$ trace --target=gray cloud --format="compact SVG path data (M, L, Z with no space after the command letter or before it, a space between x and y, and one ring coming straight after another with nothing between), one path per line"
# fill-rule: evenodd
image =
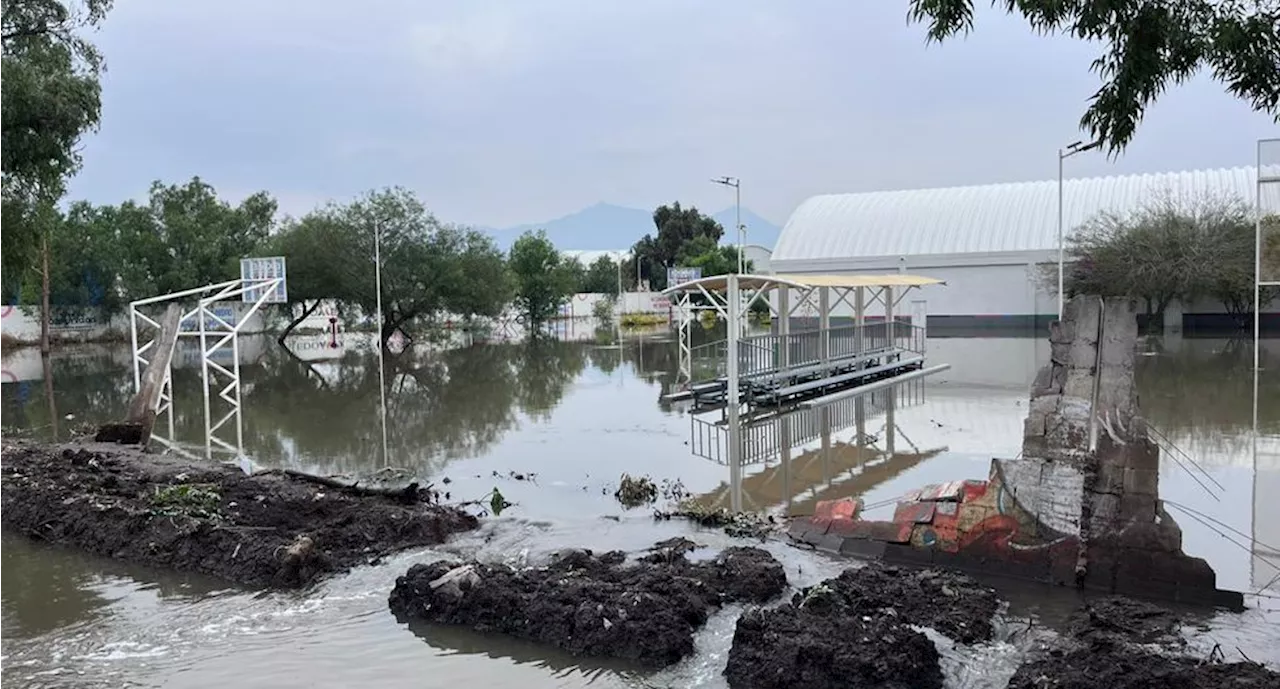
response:
M1075 125L1098 81L1087 69L1098 48L1069 39L1036 36L1019 20L987 11L968 40L926 47L922 28L905 22L905 3L719 1L626 3L583 0L519 0L341 3L325 0L304 3L135 0L117 5L97 39L108 58L102 130L85 142L85 168L72 185L73 196L105 203L142 195L151 180L180 181L197 173L231 196L267 188L293 213L378 186L398 183L413 189L444 219L498 226L558 217L599 200L642 207L676 199L718 210L732 199L707 177L728 174L743 178L744 203L780 224L802 199L816 193L1051 178L1056 172L1055 148L1081 137ZM1151 111L1130 150L1118 161L1087 155L1070 160L1070 175L1105 174L1250 164L1256 138L1280 135L1270 118L1250 111L1205 77L1173 90Z

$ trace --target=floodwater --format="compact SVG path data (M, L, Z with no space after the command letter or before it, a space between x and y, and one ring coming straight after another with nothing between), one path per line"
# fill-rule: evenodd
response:
M438 549L407 553L297 593L256 593L198 576L154 571L3 536L0 588L5 686L276 687L408 686L577 687L719 687L739 608L724 609L698 635L696 656L657 674L579 660L533 645L447 628L399 625L386 609L386 593L409 564L450 555L529 563L563 547L637 550L672 535L687 535L714 548L730 543L726 536L675 522L655 522L646 509L624 511L611 496L623 472L677 480L707 503L726 501L727 468L716 462L702 423L661 399L677 380L677 346L665 329L620 337L587 324L563 327L556 342L477 344L460 335L444 342L418 344L387 360L387 456L382 453L376 355L359 336L348 335L335 347L323 336L298 337L289 353L268 337L245 337L239 342L244 413L240 439L232 421L222 435L263 465L296 467L327 474L365 474L389 465L432 480L455 501L479 498L496 487L516 506ZM991 457L1017 455L1029 384L1048 354L1047 343L1034 337L931 338L929 359L954 368L932 379L868 400L861 412L843 407L745 431L752 458L743 487L748 508L803 514L819 499L862 494L872 506L928 482L985 477ZM1184 548L1214 565L1220 587L1252 592L1246 614L1214 614L1191 637L1206 655L1215 642L1280 668L1280 510L1265 496L1280 492L1280 468L1274 454L1254 457L1252 437L1252 352L1249 342L1168 337L1144 342L1138 373L1142 409L1168 442L1160 489L1184 532ZM3 357L2 405L4 433L63 438L120 414L132 389L128 347L85 346L56 352L50 363L52 386L36 351L12 350ZM997 642L959 649L940 638L949 687L1003 687L1028 648L1052 634L1052 622L1078 603L1070 593L1004 586L1010 604ZM174 434L187 450L203 454L203 408L197 355L183 345L174 367ZM770 542L794 585L808 585L839 572L844 562ZM1263 341L1262 430L1280 436L1280 341Z

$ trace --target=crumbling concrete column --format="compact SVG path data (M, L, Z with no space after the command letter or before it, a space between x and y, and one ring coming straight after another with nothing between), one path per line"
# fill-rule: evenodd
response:
M1066 305L1063 320L1051 325L1051 361L1036 377L1025 424L1022 458L996 461L995 473L1023 510L1035 518L1041 539L1076 539L1075 585L1141 593L1145 587L1171 588L1174 597L1195 598L1190 589L1213 591L1214 575L1205 562L1181 553L1181 530L1159 504L1159 447L1151 440L1139 409L1134 380L1138 308L1135 300L1078 296ZM1067 562L1054 562L1054 571L1070 570Z

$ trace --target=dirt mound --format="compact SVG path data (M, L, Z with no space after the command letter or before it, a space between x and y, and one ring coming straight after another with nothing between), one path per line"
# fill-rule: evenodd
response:
M960 573L936 569L920 570L870 563L864 567L846 570L837 577L823 583L842 598L852 614L868 616L892 615L911 625L929 627L959 642L968 643L989 640L993 634L993 618L1000 604L995 591Z
M1174 658L1115 644L1095 644L1068 652L1056 651L1046 658L1022 665L1007 685L1009 689L1100 689L1270 689L1280 686L1280 674L1254 662L1218 663L1185 658Z
M659 544L635 563L626 563L626 555L618 551L597 555L583 549L561 553L548 566L523 569L480 563L440 562L414 566L397 581L388 602L397 617L466 626L482 632L498 632L563 648L574 655L619 658L655 668L669 665L694 652L693 635L713 610L725 602L763 602L781 593L787 585L783 568L768 552L752 548L728 548L711 561L691 562L685 556L693 544L683 539L675 539Z
M992 638L992 620L999 602L993 590L983 587L964 575L934 570L916 571L872 563L798 592L786 606L747 612L739 619L725 673L733 689L780 689L784 687L858 687L931 689L942 686L943 678L935 645L923 634L912 629L910 625L927 626L964 643Z
M935 645L925 636L891 617L866 617L853 614L840 606L818 605L789 604L777 608L748 610L739 618L725 671L729 686L735 689L788 689L796 686L811 689L843 689L850 687L873 689L937 689L942 687L943 678Z
M477 527L477 519L459 510L430 504L435 494L412 486L391 495L373 495L366 489L348 489L278 472L247 476L235 468L199 465L128 449L5 443L1 460L4 527L31 537L131 562L210 574L250 586L298 587L397 550L440 543L451 534Z
M1100 687L1111 689L1212 689L1280 687L1280 674L1252 662L1220 663L1220 655L1205 659L1162 654L1139 644L1159 644L1174 652L1183 646L1177 632L1182 621L1172 611L1146 602L1118 597L1110 597L1091 602L1072 616L1063 647L1051 650L1048 656L1022 665L1008 684L1009 689L1082 689Z
M1172 611L1150 603L1121 597L1108 597L1091 602L1072 615L1069 624L1069 634L1077 639L1089 642L1102 641L1138 643L1142 644L1176 640L1181 621Z

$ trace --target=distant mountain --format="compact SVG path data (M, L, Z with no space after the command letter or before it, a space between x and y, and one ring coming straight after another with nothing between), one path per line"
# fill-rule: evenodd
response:
M775 245L782 229L744 207L741 211L741 222L746 228L746 243L761 245L772 250ZM731 207L712 215L725 229L725 233L722 243L737 244L737 234L734 229L735 221L735 209Z
M540 223L528 223L504 229L488 229L502 249L507 249L524 231L543 229L554 244L562 250L615 250L628 249L644 235L655 232L651 210L625 207L606 203L598 203L574 213ZM742 208L742 223L747 226L747 242L773 248L781 229L747 209ZM731 207L712 216L725 227L724 243L736 243L737 235L733 230L735 208Z

